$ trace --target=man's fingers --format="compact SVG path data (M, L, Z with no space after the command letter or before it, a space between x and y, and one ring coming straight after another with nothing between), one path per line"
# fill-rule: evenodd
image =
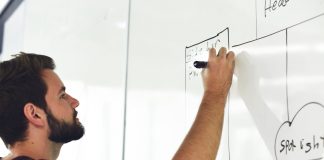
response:
M226 58L231 62L233 62L235 58L235 56L234 52L231 51L227 53Z
M216 49L215 48L211 48L209 51L209 60L210 60L216 57Z
M218 55L219 57L224 58L226 54L227 50L225 47L223 47L219 50Z
M215 48L211 48L209 51L209 61L218 57L222 59L225 58L229 61L233 63L234 63L235 57L235 56L234 52L230 51L227 54L227 49L224 47L223 47L218 51L218 55L216 55L216 50Z
M229 54L226 55L226 58L229 63L229 64L232 68L232 73L234 73L235 63L235 56L234 52L231 51L227 53Z

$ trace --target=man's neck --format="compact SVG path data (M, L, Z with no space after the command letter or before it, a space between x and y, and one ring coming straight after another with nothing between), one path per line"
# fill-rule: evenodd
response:
M9 147L11 154L6 157L11 156L9 157L14 158L20 156L27 156L33 159L55 160L56 160L59 155L62 144L56 143L53 142L47 139L48 140L43 140L38 139L34 140L27 140L23 142L18 142L13 146Z

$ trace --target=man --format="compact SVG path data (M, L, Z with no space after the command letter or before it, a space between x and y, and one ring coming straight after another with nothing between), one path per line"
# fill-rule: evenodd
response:
M38 159L53 160L57 158L63 144L75 140L80 139L84 133L84 128L78 120L75 108L79 105L78 101L65 92L65 88L63 83L53 71L55 67L53 60L46 56L30 54L21 54L12 60L0 63L0 135L6 146L12 152L2 160L21 160Z
M84 128L77 118L77 113L75 109L80 104L77 100L65 92L65 86L58 76L54 71L55 67L53 60L49 57L41 55L22 53L13 59L0 63L0 136L11 153L2 160L30 160L34 159L55 160L59 155L60 150L63 144L75 140L80 139L84 133ZM211 49L208 64L208 68L202 72L205 90L203 99L196 119L191 129L183 143L174 157L175 160L186 159L215 159L219 143L222 127L224 108L228 91L231 84L231 78L233 73L234 63L234 55L231 51L226 55L226 49L222 48L217 57L215 49Z

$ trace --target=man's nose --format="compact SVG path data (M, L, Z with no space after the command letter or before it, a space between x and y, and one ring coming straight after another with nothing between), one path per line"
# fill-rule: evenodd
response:
M77 108L79 105L79 101L73 97L69 95L70 99L70 104L73 108Z

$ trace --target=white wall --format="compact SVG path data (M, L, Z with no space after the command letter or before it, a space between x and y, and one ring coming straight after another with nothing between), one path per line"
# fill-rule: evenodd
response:
M34 0L25 2L15 14L6 25L5 47L2 56L2 60L7 59L18 51L31 52L50 56L55 60L57 67L56 71L60 76L67 88L67 92L79 99L81 105L77 108L79 116L86 129L86 134L81 140L69 143L63 146L59 159L67 160L76 159L121 159L122 155L123 139L123 126L125 82L127 35L128 5L128 0L114 1L110 0L84 1L77 0L67 1L62 0L50 1ZM0 155L4 156L7 152L3 147L0 151Z

